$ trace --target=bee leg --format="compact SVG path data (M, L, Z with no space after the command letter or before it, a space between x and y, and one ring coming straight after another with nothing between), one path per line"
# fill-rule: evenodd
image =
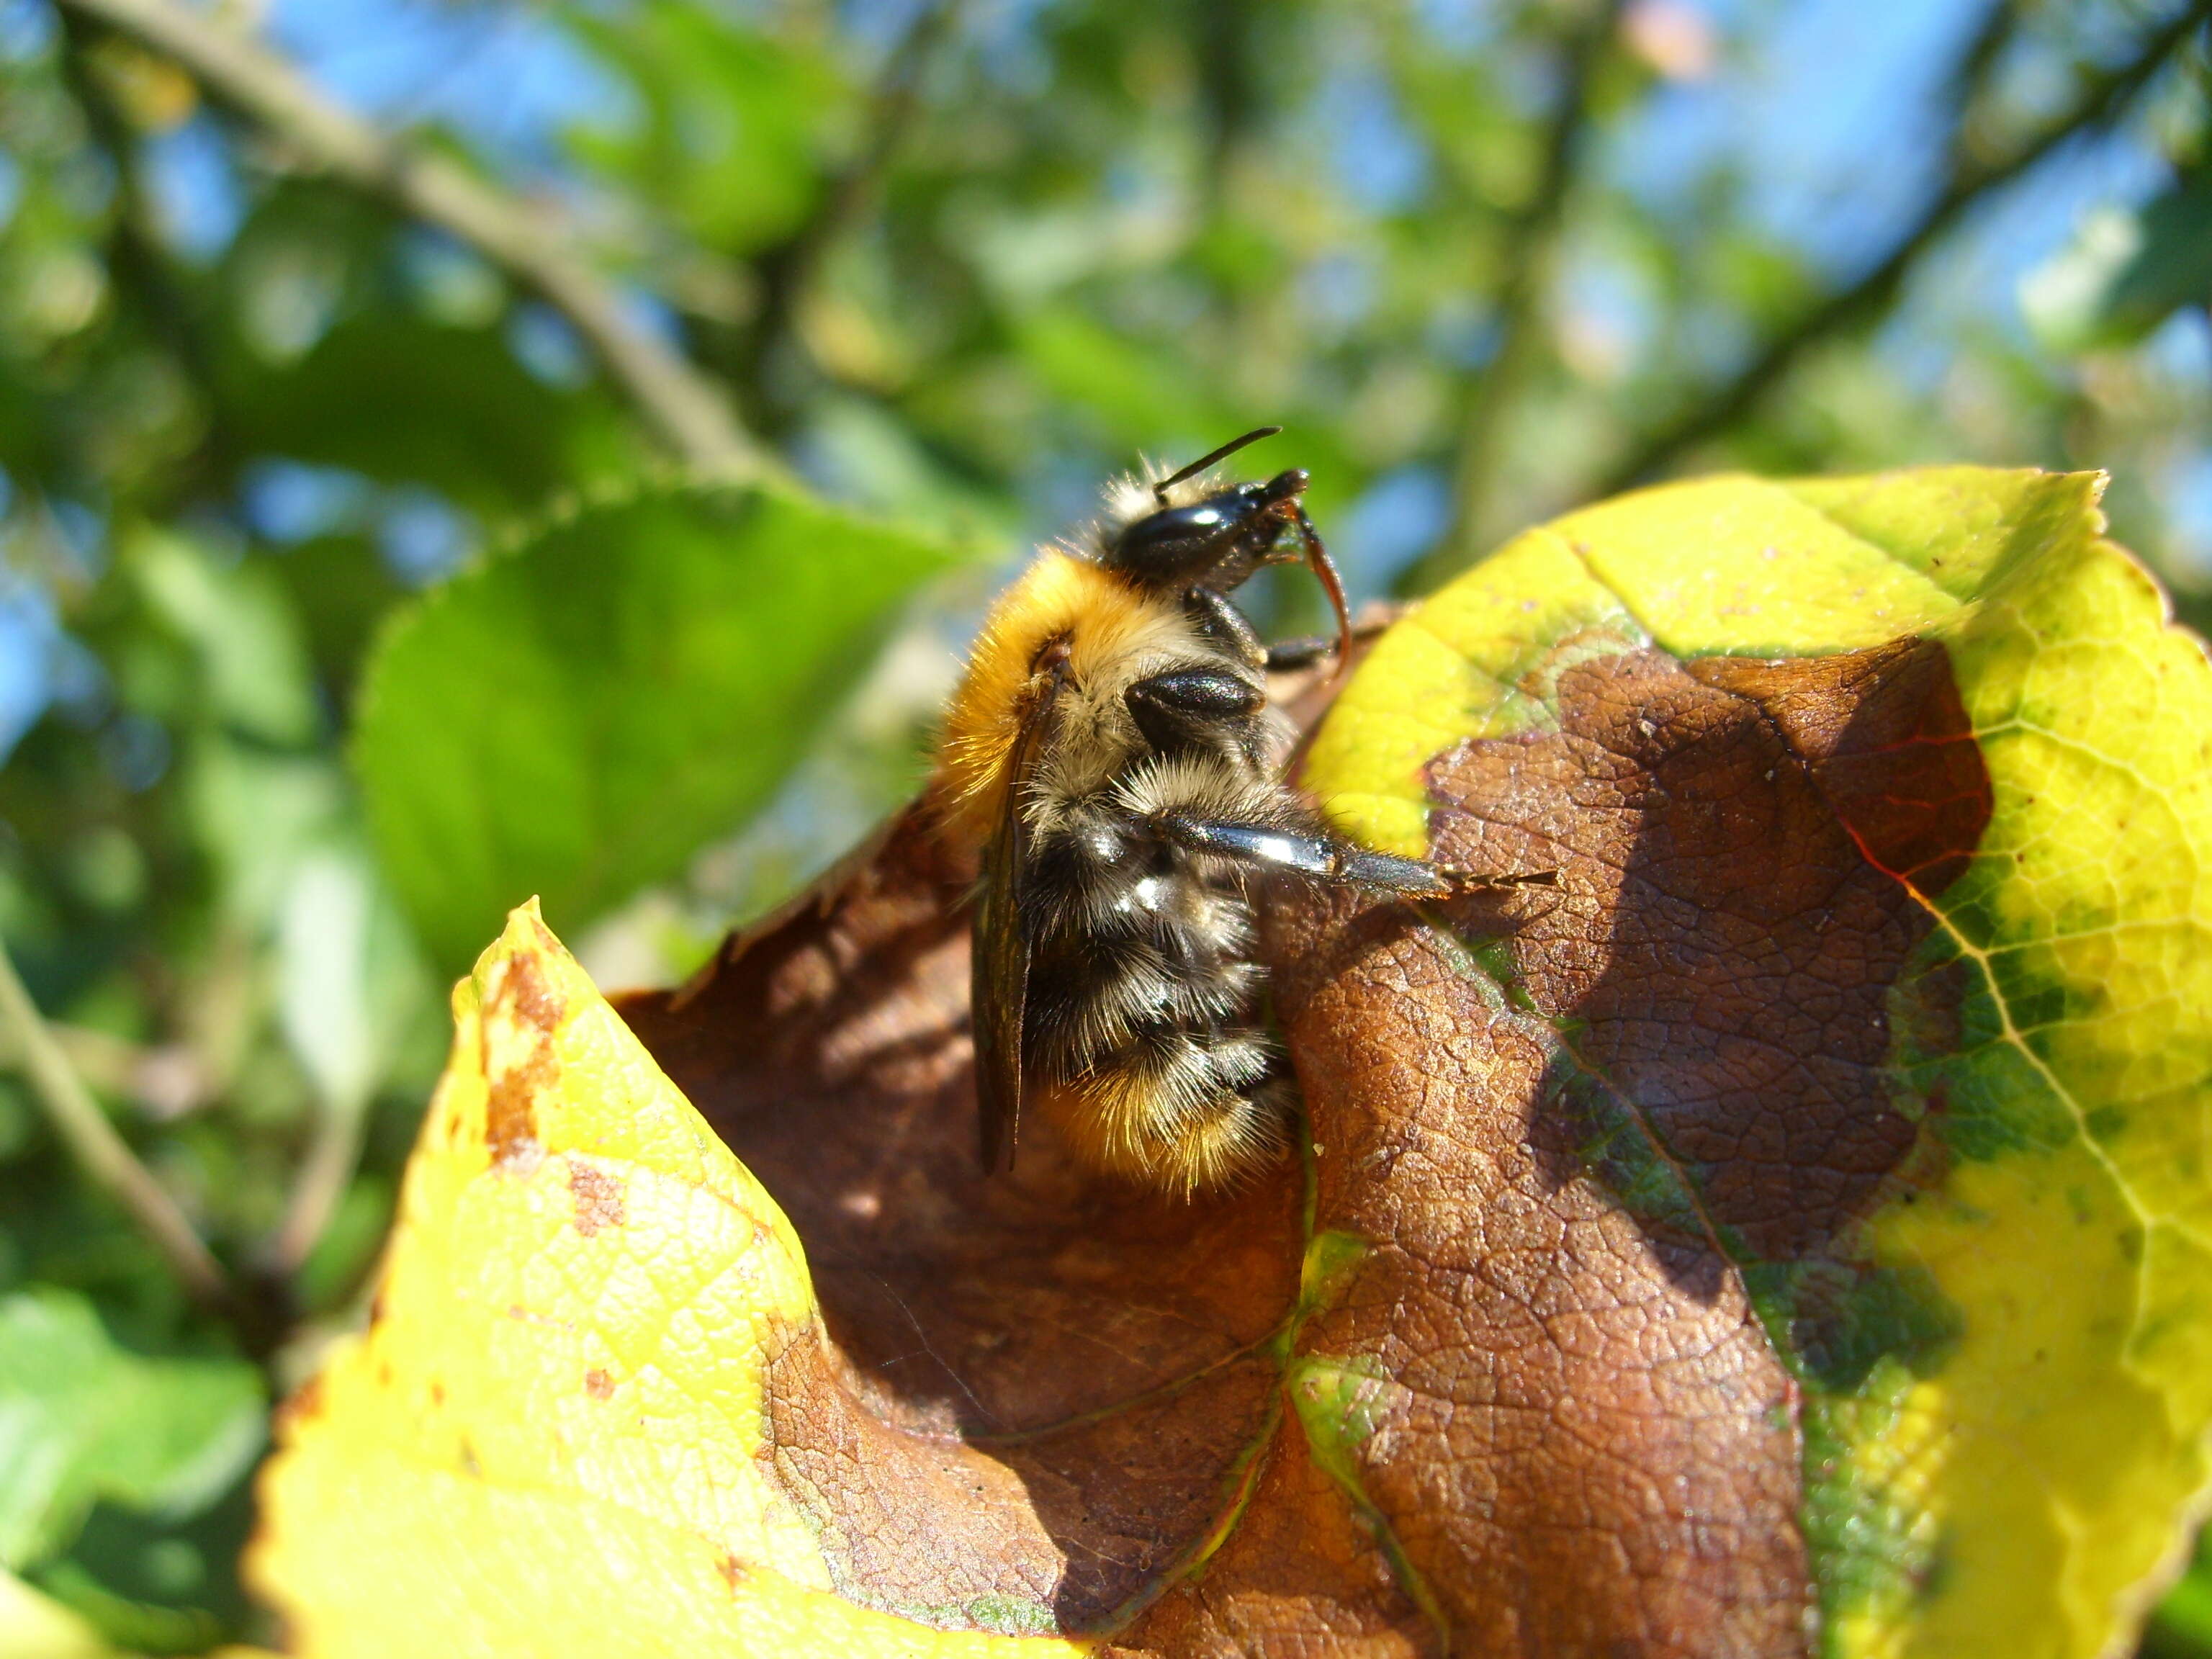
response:
M1146 821L1152 831L1176 846L1268 871L1297 875L1330 885L1415 897L1443 898L1475 888L1557 884L1557 871L1489 875L1372 851L1323 833L1300 832L1270 824L1206 819L1188 812L1171 811L1154 815Z
M1160 752L1219 746L1223 740L1241 744L1253 736L1255 723L1267 700L1261 687L1232 674L1194 669L1167 672L1133 682L1123 694L1124 704L1146 740Z
M1334 653L1339 642L1335 635L1306 635L1279 641L1266 647L1265 667L1271 672L1294 670L1307 667Z
M1525 872L1476 872L1460 866L1437 864L1429 866L1451 881L1458 891L1530 886L1558 887L1559 872L1556 868Z
M1443 897L1456 890L1450 878L1427 862L1376 853L1322 834L1304 833L1272 824L1206 819L1188 812L1170 811L1150 817L1148 826L1162 838L1188 850L1218 857L1267 871L1293 874L1328 884L1417 896Z
M1268 654L1248 618L1221 592L1207 587L1192 587L1183 594L1183 608L1202 634L1236 653L1245 662L1255 669L1267 665Z

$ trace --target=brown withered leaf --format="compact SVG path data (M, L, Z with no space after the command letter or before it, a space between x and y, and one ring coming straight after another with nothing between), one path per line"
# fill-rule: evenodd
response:
M1356 1638L1382 1650L1510 1652L1778 1653L1800 1643L1809 1601L1793 1386L1711 1229L1632 1214L1583 1161L1605 1115L1583 1095L1616 1088L1668 1103L1656 1116L1675 1155L1700 1165L1713 1219L1771 1259L1819 1248L1911 1143L1878 1090L1882 999L1926 922L1853 838L1852 829L1926 866L1972 850L1989 794L1937 647L1905 645L1814 662L1681 664L1650 650L1598 658L1561 677L1559 733L1466 745L1433 768L1441 856L1498 869L1559 868L1559 889L1426 908L1279 890L1267 946L1310 1118L1316 1200L1309 1229L1297 1168L1224 1200L1170 1201L1083 1176L1040 1138L1011 1180L978 1172L965 1011L967 884L910 813L835 894L738 940L685 993L628 999L620 1011L677 1084L784 1206L806 1244L823 1311L823 1341L793 1342L771 1374L775 1472L818 1528L842 1595L893 1612L1000 1598L1036 1604L1062 1631L1109 1630L1132 1652L1300 1652ZM1494 937L1511 960L1504 985L1472 958L1471 937Z
M624 999L618 1009L678 1086L783 1206L805 1244L823 1311L824 1340L787 1348L772 1385L776 1469L819 1529L842 1595L900 1613L993 1597L1027 1605L1057 1628L1097 1628L1151 1593L1222 1522L1224 1495L1274 1404L1279 1366L1259 1351L1282 1329L1297 1300L1301 1243L1299 1189L1291 1170L1223 1202L1168 1203L1083 1176L1042 1131L1027 1137L1014 1178L986 1179L978 1164L967 1009L967 895L974 872L946 862L915 809L831 895L737 941L684 993Z

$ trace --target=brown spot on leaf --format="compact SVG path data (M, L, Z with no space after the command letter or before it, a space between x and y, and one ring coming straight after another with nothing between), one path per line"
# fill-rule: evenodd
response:
M1484 1654L1791 1652L1805 1597L1791 1388L1726 1266L1699 1239L1650 1231L1579 1172L1570 1126L1546 1110L1553 1048L1534 1021L1492 1006L1432 937L1411 930L1373 940L1348 970L1299 999L1288 1024L1303 1061L1333 1030L1361 1030L1352 1051L1315 1059L1305 1084L1317 1131L1352 1156L1323 1170L1321 1218L1372 1242L1341 1304L1314 1322L1304 1344L1316 1352L1370 1354L1391 1382L1370 1407L1376 1420L1352 1453L1368 1495L1437 1598L1463 1650ZM1419 1139L1380 1185L1358 1173L1370 1148Z
M791 1344L769 1368L767 1389L770 1430L763 1457L816 1528L839 1593L863 1605L943 1624L922 1610L990 1599L1049 1609L1065 1559L1024 1497L1020 1481L1003 1462L954 1438L904 1431L852 1401L820 1341L803 1338Z
M495 1164L512 1172L526 1176L537 1168L544 1157L534 1116L534 1101L552 1087L559 1072L551 1037L567 1012L564 1002L546 981L540 962L532 956L506 958L492 984L485 1009L486 1020L511 1020L518 1036L527 1033L532 1039L522 1054L486 1052L486 1139Z
M734 1595L749 1576L745 1567L734 1555L726 1553L719 1565L718 1571L727 1589Z
M1822 1247L1858 1213L1914 1142L1915 1126L1890 1106L1883 1070L1892 1048L1886 997L1933 921L1913 892L1863 853L1860 836L1932 881L1962 870L1986 823L1990 796L1940 647L1903 644L1817 662L1686 667L1656 652L1632 652L1581 664L1559 677L1560 732L1530 742L1472 744L1434 769L1442 855L1482 866L1559 865L1559 902L1539 908L1513 934L1515 969L1539 1009L1577 1024L1566 1048L1579 1073L1572 1109L1629 1113L1644 1124L1703 1196L1711 1224L1737 1235L1751 1257L1786 1261ZM1723 690L1715 679L1757 684L1759 697Z
M1813 780L1870 863L1929 896L1939 894L1964 872L1993 810L1990 781L1942 646L1931 641L1900 640L1880 647L1819 659L1763 661L1727 657L1705 658L1684 665L1691 678L1753 702L1768 716L1793 751L1807 763Z
M506 1068L487 1078L486 1141L496 1165L513 1172L527 1176L544 1160L544 1147L538 1137L533 1103L540 1092L550 1085L556 1073L550 1050L539 1049L524 1064Z
M325 1404L323 1376L319 1372L311 1376L284 1400L278 1412L278 1426L280 1430L286 1425L321 1416Z
M614 1381L610 1374L603 1369L595 1367L586 1370L584 1384L586 1394L594 1400L604 1401L611 1398L615 1389Z
M572 1224L578 1233L589 1238L604 1229L620 1228L625 1222L626 1182L620 1177L572 1156L568 1166L568 1183L574 1206Z
M1221 1478L1246 1448L1252 1425L1264 1422L1276 1381L1273 1367L1255 1358L1231 1364L1169 1394L1039 1434L975 1443L893 1426L832 1377L833 1361L817 1340L792 1344L771 1370L769 1460L781 1482L817 1527L840 1592L863 1604L957 1627L962 1621L917 1610L991 1600L1029 1604L1066 1629L1096 1628L1158 1578L1218 1517Z
M556 1030L567 1013L567 1004L545 979L539 957L519 955L505 958L501 981L495 994L495 1000L505 1005L518 1021L549 1036ZM540 950L558 951L558 943L541 922L536 925Z
M1356 1654L1363 1659L1427 1659L1447 1652L1443 1630L1407 1595L1370 1520L1357 1513L1345 1490L1317 1468L1296 1417L1285 1413L1267 1446L1246 1510L1203 1572L1172 1588L1104 1650L1114 1659L1137 1659L1140 1655Z

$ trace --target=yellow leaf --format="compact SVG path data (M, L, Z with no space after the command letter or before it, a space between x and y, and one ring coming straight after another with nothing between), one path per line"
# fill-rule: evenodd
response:
M267 1520L250 1570L307 1656L435 1653L619 1657L701 1653L943 1656L1081 1652L1083 1644L928 1629L840 1597L810 1528L763 1461L767 1368L775 1345L797 1339L815 1316L804 1258L784 1214L703 1123L540 921L534 903L522 908L455 994L457 1044L411 1165L376 1320L290 1407L263 1495Z
M82 1619L9 1572L0 1569L0 1654L9 1659L114 1659L114 1650Z

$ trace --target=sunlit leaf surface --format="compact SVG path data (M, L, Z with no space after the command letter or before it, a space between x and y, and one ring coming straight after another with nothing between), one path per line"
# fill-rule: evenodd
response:
M536 891L554 919L578 927L646 884L677 872L703 842L732 830L764 801L867 665L899 599L949 559L943 544L784 495L754 490L667 489L583 507L434 592L389 628L367 674L354 747L380 857L424 939L447 963L463 964L509 907Z
M1559 884L1420 909L1277 894L1265 941L1310 1130L1297 1164L1226 1200L1171 1205L1087 1178L1040 1135L1012 1179L975 1173L966 1025L965 884L913 812L818 896L728 948L690 988L607 1006L528 908L457 991L458 1044L415 1158L376 1319L293 1407L255 1568L305 1653L532 1653L1051 1651L1098 1643L1127 1653L2098 1654L2124 1637L2177 1553L2206 1474L2203 1130L2212 1001L2198 872L2211 820L2212 670L2127 557L2100 539L2093 478L1954 470L1788 485L1725 478L1625 497L1525 535L1384 636L1317 734L1304 781L1368 839L1491 869L1556 869Z

